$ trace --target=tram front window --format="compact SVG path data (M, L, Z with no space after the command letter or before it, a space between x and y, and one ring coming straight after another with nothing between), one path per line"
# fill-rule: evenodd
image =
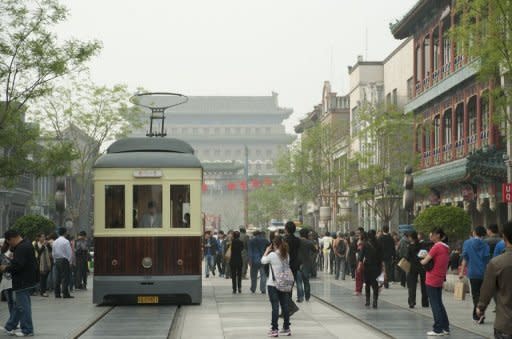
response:
M190 228L190 185L170 185L171 221L171 226L174 228Z
M105 185L105 228L125 228L125 189L124 185Z
M162 228L162 185L133 185L133 228Z

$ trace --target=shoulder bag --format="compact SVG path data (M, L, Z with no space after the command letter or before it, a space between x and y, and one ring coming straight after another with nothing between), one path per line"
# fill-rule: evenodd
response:
M291 292L294 284L294 277L289 265L285 260L281 260L281 270L274 272L272 265L270 265L272 272L273 276L273 280L275 284L276 289L282 292Z

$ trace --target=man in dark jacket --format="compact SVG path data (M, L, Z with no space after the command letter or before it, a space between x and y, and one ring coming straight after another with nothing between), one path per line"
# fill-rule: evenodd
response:
M311 276L313 269L313 259L315 254L318 250L315 245L314 241L308 239L309 230L305 228L300 230L300 241L301 241L298 253L299 254L300 268L297 274L297 294L298 302L302 302L305 297L305 301L309 301L310 297L310 285L309 280Z
M7 230L4 235L5 240L9 245L13 252L13 258L9 265L4 265L0 266L0 271L10 273L12 277L12 286L15 298L14 308L4 328L8 335L27 336L32 336L34 332L32 320L31 304L30 297L33 290L37 282L37 265L34 250L32 244L27 239L23 239L17 231L13 230ZM20 325L21 333L15 333L14 330L18 327L18 323Z
M389 289L389 280L392 280L394 267L393 266L393 262L395 255L395 246L394 241L392 237L389 233L389 226L385 224L382 228L383 233L379 239L380 244L382 249L382 254L384 263L385 271L385 276L384 287Z
M295 223L289 220L285 225L285 239L289 247L290 267L293 273L296 283L297 281L297 273L301 264L299 260L299 249L301 242L299 238L294 235L296 228ZM299 310L299 309L293 301L292 297L292 293L290 291L289 298L289 310L290 316Z
M266 249L270 244L268 240L264 238L263 233L259 231L253 232L254 238L249 240L248 245L248 255L250 270L251 285L250 289L252 293L255 293L257 284L258 271L260 275L260 290L262 294L265 294L266 284L266 276L264 268L264 265L261 264L261 259Z
M212 237L211 232L206 230L204 240L204 249L205 271L205 275L208 279L210 270L215 277L215 258L218 251L216 239Z

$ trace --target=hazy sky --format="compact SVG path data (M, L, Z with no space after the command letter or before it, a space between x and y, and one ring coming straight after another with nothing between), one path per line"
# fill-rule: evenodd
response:
M140 86L153 91L171 91L191 95L270 95L272 91L278 92L280 105L295 109L292 118L285 124L288 130L320 101L323 81L330 80L335 91L344 95L348 89L347 66L354 63L358 55L364 55L366 60L381 60L401 43L393 38L389 30L389 23L403 16L418 0L166 0L67 0L71 13L69 20L58 28L58 35L64 37L72 36L82 39L100 39L104 45L102 52L91 64L93 79L100 84L126 83L133 89Z

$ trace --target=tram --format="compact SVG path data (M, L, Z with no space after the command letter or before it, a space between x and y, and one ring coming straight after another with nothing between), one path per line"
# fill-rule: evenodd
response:
M120 139L113 143L94 165L94 256L93 303L101 304L200 304L202 299L201 276L201 242L202 236L201 209L201 190L203 169L191 146L182 140L165 137L163 124L165 110L178 103L144 105L137 101L138 105L151 108L150 130L146 137ZM184 96L166 93L149 93L139 95L139 99L177 98L183 101ZM161 121L161 132L154 132L155 121Z

